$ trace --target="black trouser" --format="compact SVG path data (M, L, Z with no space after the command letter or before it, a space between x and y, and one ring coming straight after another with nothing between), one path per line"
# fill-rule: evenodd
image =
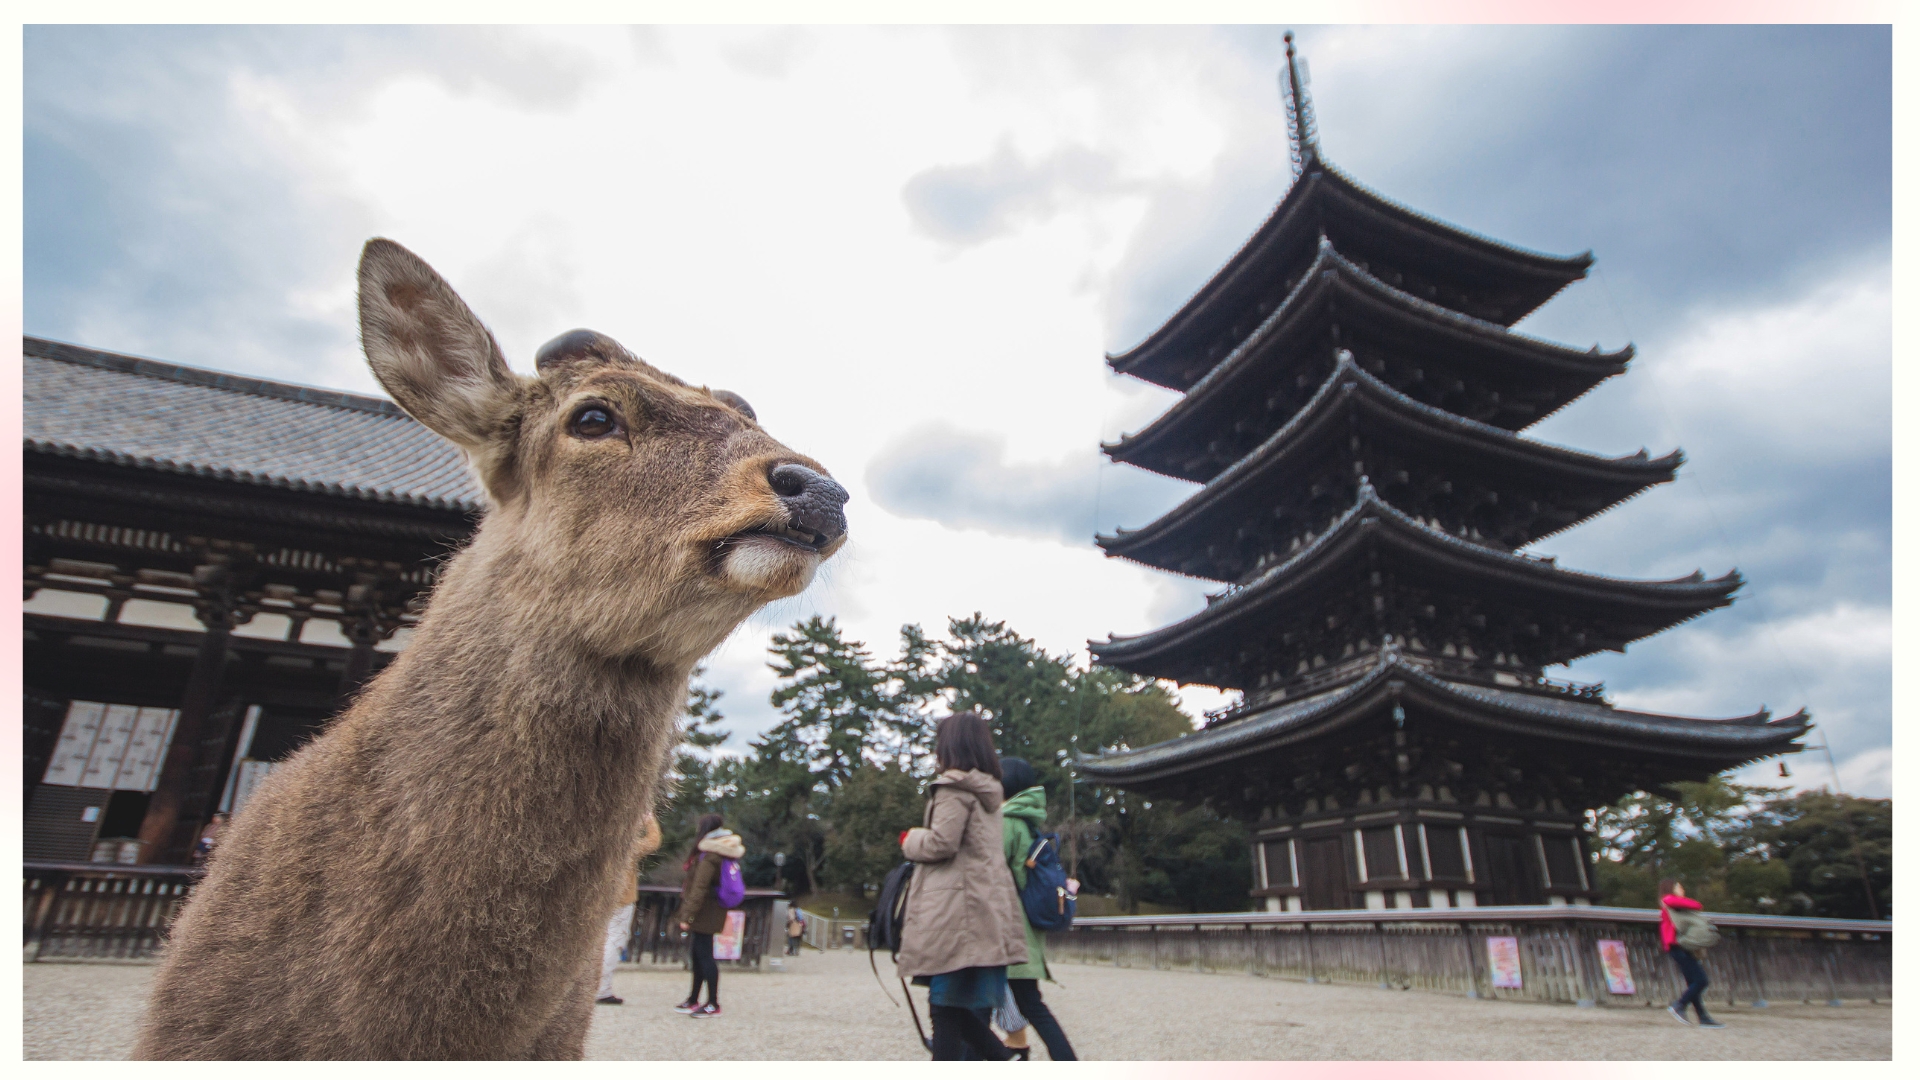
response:
M693 982L689 1000L698 1001L703 983L707 986L707 1004L717 1004L717 992L719 971L713 955L713 934L694 932L689 935L689 951Z
M802 939L798 937L789 937L787 940L787 956L798 955L799 951L799 947Z
M1009 979L1009 986L1017 1008L1039 1035L1052 1061L1068 1061L1077 1060L1069 1041L1041 996L1037 979Z
M932 1040L932 1056L934 1060L981 1060L1000 1061L1009 1060L1013 1055L993 1033L987 1022L970 1009L957 1006L929 1005L933 1031Z
M1688 1004L1692 1005L1700 1021L1704 1023L1710 1019L1703 1003L1703 993L1710 983L1703 965L1692 953L1683 947L1676 944L1668 951L1687 983L1685 991L1674 1004L1675 1010L1684 1013Z

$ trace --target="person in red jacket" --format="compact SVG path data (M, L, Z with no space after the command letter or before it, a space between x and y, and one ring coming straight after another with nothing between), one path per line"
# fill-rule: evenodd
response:
M1674 879L1664 879L1659 884L1661 909L1660 936L1662 947L1674 961L1686 982L1686 988L1682 995L1668 1007L1668 1012L1683 1024L1690 1024L1685 1015L1686 1008L1690 1003L1697 1014L1700 1028L1721 1028L1725 1026L1714 1020L1704 1007L1703 994L1709 983L1707 975L1699 959L1677 942L1677 932L1670 912L1676 908L1698 912L1702 906L1699 902L1686 897L1683 884Z

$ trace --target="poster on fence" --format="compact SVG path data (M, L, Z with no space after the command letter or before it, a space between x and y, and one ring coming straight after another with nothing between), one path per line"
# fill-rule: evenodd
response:
M1623 941L1613 940L1599 940L1597 945L1609 992L1616 995L1632 995L1636 992L1631 972L1627 948Z
M1486 941L1488 954L1491 984L1496 989L1521 989L1522 985L1520 956L1516 937L1488 937Z
M745 912L738 910L728 911L725 929L713 938L713 954L715 960L739 960L741 956L742 941L744 936Z

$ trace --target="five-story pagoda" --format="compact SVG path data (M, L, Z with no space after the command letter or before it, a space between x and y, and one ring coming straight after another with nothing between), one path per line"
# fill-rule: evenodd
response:
M1146 675L1243 691L1242 700L1190 737L1082 761L1086 780L1196 803L1254 823L1254 888L1272 910L1588 902L1595 898L1584 813L1622 796L1796 750L1807 715L1704 720L1614 709L1599 688L1549 681L1543 670L1646 637L1730 602L1740 575L1645 582L1578 573L1521 550L1673 477L1682 455L1603 457L1533 441L1517 434L1626 368L1631 351L1576 350L1514 333L1509 327L1586 273L1591 256L1544 256L1476 236L1394 204L1357 184L1323 159L1288 34L1286 91L1297 179L1254 237L1161 328L1110 366L1185 395L1148 427L1103 448L1112 459L1204 485L1157 522L1096 540L1111 555L1229 585L1194 616L1149 633L1091 644L1097 661Z

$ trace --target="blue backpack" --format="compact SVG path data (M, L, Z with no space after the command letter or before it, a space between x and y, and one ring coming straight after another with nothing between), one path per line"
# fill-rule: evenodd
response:
M1050 833L1036 837L1025 861L1027 883L1021 890L1021 901L1029 924L1039 931L1062 930L1070 925L1075 913L1076 899L1067 891L1067 875L1058 858L1059 837Z

